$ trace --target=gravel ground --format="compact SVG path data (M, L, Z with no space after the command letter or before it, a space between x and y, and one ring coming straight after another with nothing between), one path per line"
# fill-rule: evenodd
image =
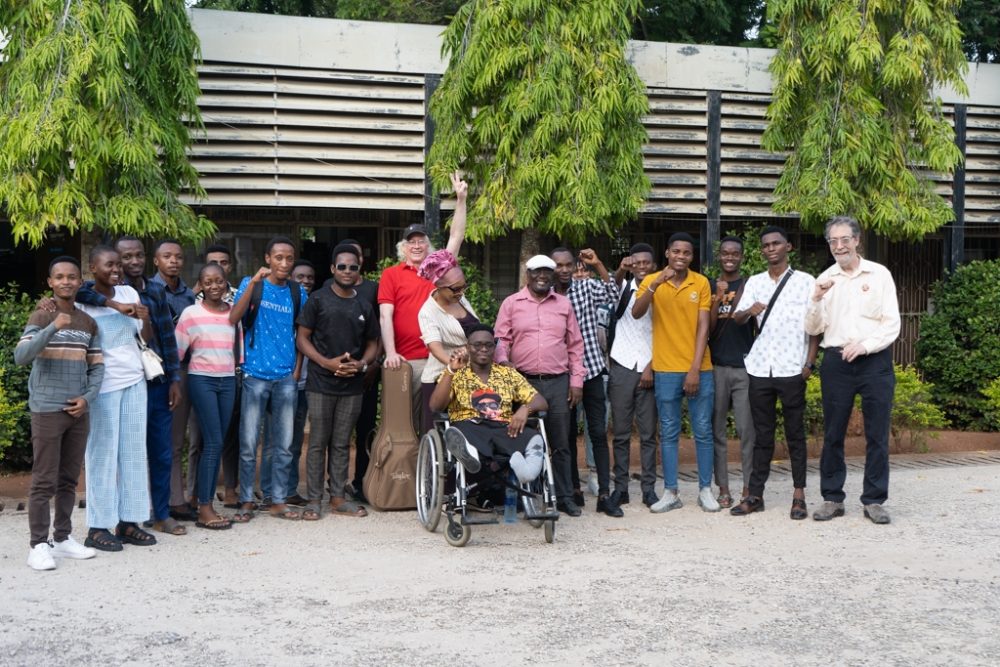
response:
M319 523L290 523L263 516L227 532L212 533L191 526L188 537L165 537L153 548L132 547L88 561L63 561L55 572L34 572L27 567L27 513L7 510L0 514L0 662L7 666L46 664L381 665L495 664L622 665L996 665L1000 642L995 626L1000 616L1000 525L996 518L1000 466L894 471L891 526L875 526L863 518L858 502L861 474L850 473L848 515L826 524L789 521L790 478L774 478L766 496L768 511L744 519L699 511L692 484L682 484L683 509L659 516L646 511L634 482L624 520L595 515L591 498L582 518L559 520L554 545L526 524L475 527L468 547L457 549L419 527L414 513L375 513L364 519L325 516ZM809 477L810 508L820 503L817 478ZM81 524L74 533L81 541L86 532Z

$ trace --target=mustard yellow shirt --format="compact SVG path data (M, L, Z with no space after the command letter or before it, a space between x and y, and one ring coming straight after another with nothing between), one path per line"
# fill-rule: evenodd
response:
M652 335L653 345L652 370L659 372L688 372L691 368L695 350L699 311L710 311L711 299L709 281L702 275L689 270L684 281L678 288L669 280L654 290L651 308L652 314ZM636 300L645 294L660 272L647 275L636 292ZM703 371L712 369L711 357L707 346L699 369Z

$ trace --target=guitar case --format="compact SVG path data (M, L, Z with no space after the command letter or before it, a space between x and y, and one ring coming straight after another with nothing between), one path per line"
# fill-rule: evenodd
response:
M413 368L407 363L403 363L399 369L382 368L382 399L380 424L375 437L369 448L370 462L362 484L363 493L373 508L380 511L389 510L411 510L416 508L416 468L419 443L412 421L411 381Z

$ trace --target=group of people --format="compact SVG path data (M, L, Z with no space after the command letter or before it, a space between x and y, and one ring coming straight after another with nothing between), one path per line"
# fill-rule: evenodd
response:
M579 517L584 503L578 466L576 407L582 405L597 481L597 512L620 518L627 503L632 429L639 430L642 502L657 514L681 507L677 466L682 403L686 398L698 462L698 503L704 511L761 512L775 441L776 404L780 400L793 473L792 519L806 519L805 384L823 347L822 383L825 430L821 467L822 506L812 516L824 521L844 514L844 438L855 395L861 394L868 448L862 500L866 517L887 524L888 440L894 377L889 347L899 332L898 306L890 272L858 254L861 232L853 218L833 218L825 231L835 263L817 279L788 265L790 246L785 230L768 226L760 236L768 271L744 277L742 241L728 236L720 245L720 275L713 281L689 269L696 245L685 232L670 237L661 270L653 247L636 243L612 275L594 251L559 248L526 261L524 288L503 300L494 327L482 322L465 295L468 284L457 259L465 231L467 185L455 175L457 204L446 249L435 250L423 225L408 226L396 248L400 262L384 271L378 284L362 277L363 248L354 240L341 241L330 255L332 279L315 287L315 266L296 258L296 244L282 236L268 241L262 267L234 288L229 281L233 257L224 246L209 246L193 290L180 277L184 256L181 245L168 239L153 246L155 277L145 277L145 245L133 236L91 249L88 283L76 258L58 257L48 268L52 297L40 302L14 352L17 363L33 363L29 384L34 464L29 506L31 568L52 570L58 558L89 558L101 551L156 544L155 532L183 536L188 522L212 531L251 521L260 510L280 519L315 521L323 515L366 516L361 483L367 466L366 445L376 423L379 367L412 366L412 421L418 433L433 428L434 411L448 409L451 426L443 435L448 449L470 474L507 467L525 484L542 472L544 443L528 419L543 409L559 512ZM740 438L743 485L738 501L729 488L726 426L730 409ZM86 459L88 536L82 546L70 534L76 481ZM655 492L657 422L664 478L662 497ZM308 418L304 496L300 495L299 462ZM162 359L162 370L143 363L151 350ZM353 478L349 469L351 436L357 443ZM234 511L225 517L215 509L216 500ZM259 451L260 496L255 498ZM216 494L221 466L224 491ZM181 468L187 442L187 475Z

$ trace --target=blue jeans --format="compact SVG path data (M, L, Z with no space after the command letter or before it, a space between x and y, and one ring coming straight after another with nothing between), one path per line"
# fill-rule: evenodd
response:
M233 410L235 397L235 377L214 377L188 373L188 390L190 402L194 407L199 424L202 441L202 450L197 469L196 494L199 504L212 504L217 483L221 454L225 434L228 429Z
M664 476L664 488L677 491L678 459L678 442L681 429L681 402L684 397L683 384L687 373L669 372L654 372L655 394L660 423L661 448ZM695 440L699 482L699 488L711 487L714 450L712 424L714 405L714 384L713 371L700 371L700 381L698 393L692 397L687 397L690 421Z
M288 484L285 497L287 498L298 494L299 478L299 465L304 437L304 429L308 412L308 404L305 390L301 388L298 392L290 450L292 457L288 478ZM270 442L269 413L264 428L261 462L261 493L264 498L272 498L273 449Z
M146 447L149 470L150 490L153 519L159 521L169 518L169 504L173 448L172 443L172 413L168 404L170 382L157 380L147 383L147 397L146 406L147 414Z
M257 456L257 444L261 426L270 407L268 430L273 453L273 463L270 478L271 487L274 493L272 499L275 504L284 504L292 457L290 449L297 396L297 383L290 374L278 380L265 380L245 375L243 381L243 391L241 403L240 438L240 500L243 504L252 502Z

